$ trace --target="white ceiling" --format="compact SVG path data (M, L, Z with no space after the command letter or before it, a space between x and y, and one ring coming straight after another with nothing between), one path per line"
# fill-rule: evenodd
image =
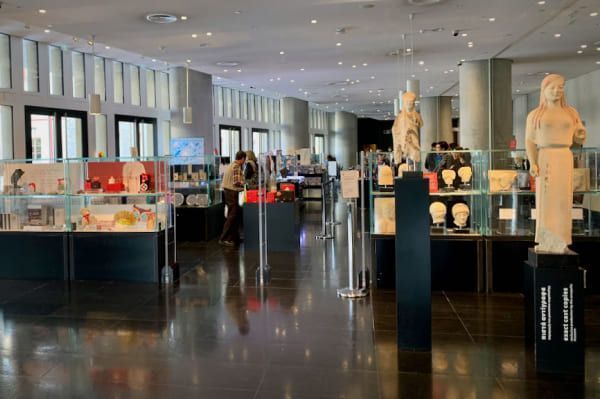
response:
M414 6L407 0L376 0L370 1L338 0L105 0L101 2L89 0L7 0L0 10L0 31L73 47L84 46L85 39L75 44L71 36L86 38L94 33L102 46L96 46L101 55L157 67L161 61L179 65L190 59L193 68L220 77L222 82L247 90L251 87L282 95L304 98L331 111L341 109L364 115L383 117L392 110L392 100L405 79L412 75L421 80L422 96L458 94L458 64L461 59L470 60L500 57L514 59L512 90L525 93L536 89L545 72L556 72L571 78L600 68L600 16L592 17L589 13L600 12L599 0L547 0L543 6L536 0L444 0L432 6ZM144 15L150 12L164 12L187 16L188 20L162 26L145 22ZM386 54L403 47L403 34L408 48L414 43L414 56L404 59ZM220 61L239 61L242 66L228 69L214 65ZM342 87L329 84L348 80L360 82ZM467 33L467 37L451 35L454 29ZM576 54L582 44L588 45L583 54ZM337 34L336 29L346 27L346 34ZM414 14L412 35L409 14ZM52 32L47 34L42 32L49 24ZM44 15L37 12L41 8L48 10ZM470 40L475 44L471 49L466 45Z

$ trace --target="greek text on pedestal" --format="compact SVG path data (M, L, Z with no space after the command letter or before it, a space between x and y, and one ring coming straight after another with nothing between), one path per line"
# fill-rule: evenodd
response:
M540 332L542 341L552 341L551 306L551 286L540 287Z

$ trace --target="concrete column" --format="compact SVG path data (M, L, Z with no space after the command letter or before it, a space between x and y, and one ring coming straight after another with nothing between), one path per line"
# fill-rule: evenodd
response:
M172 119L171 120L171 134L173 138L177 138L204 137L205 153L211 153L218 144L213 142L213 101L212 78L210 75L189 69L189 105L192 109L192 124L183 124L183 113L182 109L186 106L186 71L184 67L176 67L171 70L170 81L172 89L171 96Z
M416 96L416 101L420 101L421 96L420 95L420 80L410 79L406 82L407 91L412 92L417 95Z
M471 149L503 149L508 148L513 132L512 97L511 87L512 69L512 61L505 59L493 59L466 62L461 65L459 70L460 92L460 124L459 141L462 146Z
M303 148L310 148L309 121L309 109L308 102L306 101L290 97L286 97L281 100L281 119L283 127L282 138L282 148L285 154L291 154L296 150Z
M528 113L527 104L528 97L526 94L514 96L513 101L513 119L514 133L516 138L517 144L517 148L521 149L525 149L525 136L526 122Z
M334 141L333 154L342 168L346 169L357 164L357 154L358 150L357 146L358 138L358 120L355 114L341 111L336 111L334 117Z
M452 97L448 96L439 96L435 97L422 97L420 105L420 112L424 123L420 133L420 144L422 149L428 150L433 142L444 141L449 143L453 141L452 124L452 107L451 103Z

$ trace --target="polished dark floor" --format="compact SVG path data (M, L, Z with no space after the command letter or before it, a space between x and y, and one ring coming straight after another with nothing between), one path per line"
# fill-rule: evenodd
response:
M179 284L169 290L150 285L111 283L74 283L70 288L60 283L0 281L0 399L28 398L252 398L435 398L452 399L475 398L600 398L600 315L600 298L589 297L586 315L587 325L586 379L577 380L535 375L523 336L523 299L516 295L487 296L461 293L436 293L433 299L433 350L431 354L398 353L395 347L394 293L374 289L372 297L352 302L336 298L336 288L347 285L344 227L338 227L339 239L325 243L314 239L319 227L319 212L308 210L302 224L301 246L298 253L271 255L272 281L266 288L258 288L255 277L257 259L239 250L219 247L216 243L181 245L178 258L184 272Z

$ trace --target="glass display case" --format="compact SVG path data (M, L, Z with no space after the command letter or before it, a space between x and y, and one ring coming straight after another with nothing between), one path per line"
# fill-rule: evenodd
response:
M480 151L454 151L430 154L422 153L422 161L416 165L416 169L423 172L424 177L429 180L430 221L432 234L441 235L481 235L486 225L486 215L484 181L484 173L487 169L487 155ZM371 233L378 235L395 235L394 181L394 176L409 170L406 165L392 165L393 152L373 152L367 154L367 169L370 187Z
M222 161L221 155L204 155L201 157L179 157L171 159L170 172L170 179L172 188L174 192L174 202L176 207L207 207L218 204L222 202L221 187L222 177L220 172Z
M69 230L68 209L68 202L65 195L66 173L69 165L60 161L30 160L6 160L0 162L0 184L2 188L2 193L0 199L0 231L60 232Z
M84 232L156 232L172 226L172 217L169 208L171 197L168 178L169 174L168 158L151 158L98 158L70 159L66 161L69 172L69 179L67 187L68 208L71 231Z
M530 164L525 150L490 151L490 166L486 178L486 191L489 220L486 236L534 236L536 212L535 199L535 179L530 176L529 171ZM600 195L598 162L600 157L600 150L593 148L579 148L573 150L574 162L573 207L572 213L573 225L573 236L600 236Z

